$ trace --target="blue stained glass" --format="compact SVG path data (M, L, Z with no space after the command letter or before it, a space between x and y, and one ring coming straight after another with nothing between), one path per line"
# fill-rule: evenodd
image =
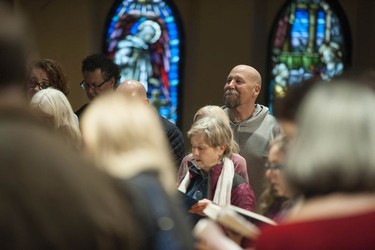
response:
M174 56L170 59L172 60L170 61L175 63L179 61L181 59L179 57L175 56Z
M170 72L169 75L170 78L178 78L178 73L176 72Z
M170 42L171 46L178 46L179 44L179 40L177 39L173 39L172 41L172 38Z
M179 53L179 49L175 47L173 47L173 50L171 47L171 51L172 55L178 55Z
M339 16L339 8L335 9L331 6L340 6L336 0L290 0L279 13L279 19L274 22L273 37L270 41L270 48L269 73L270 77L269 84L269 106L271 111L274 98L283 96L288 90L290 86L313 77L325 80L329 80L341 74L348 63L350 59L350 34L343 34L345 17L344 15Z
M325 14L323 11L319 11L317 15L317 19L316 34L316 46L319 47L323 42L325 34Z
M134 79L143 83L146 87L148 96L161 115L174 122L178 120L179 84L181 33L174 14L172 10L166 2L162 0L151 0L147 1L135 0L126 0L122 1L117 1L118 6L110 18L111 21L107 28L105 38L105 44L106 52L121 68L121 81L128 79Z
M308 32L309 24L308 20L309 16L308 12L305 10L298 9L297 11L296 9L295 21L292 26L291 34L292 40L292 45L293 51L301 51L305 50L308 42L308 38L309 34Z
M177 86L179 83L178 79L174 79L176 80L173 80L170 82L171 86ZM177 93L172 93L175 94Z
M172 16L168 16L170 17L165 18L165 22L167 23L174 24L173 21L174 23L174 17Z
M172 66L171 64L170 70L171 72L176 71L178 71L178 69L177 65L173 64Z

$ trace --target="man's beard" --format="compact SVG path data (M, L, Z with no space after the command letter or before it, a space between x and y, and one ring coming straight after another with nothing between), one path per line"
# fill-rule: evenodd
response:
M224 95L224 103L226 107L231 108L235 108L239 106L240 104L240 96L238 92L234 90L227 90Z

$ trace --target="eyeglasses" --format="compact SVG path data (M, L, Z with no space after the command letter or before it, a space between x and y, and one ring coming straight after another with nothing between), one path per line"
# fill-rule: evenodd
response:
M101 83L97 85L93 84L90 84L83 81L80 84L81 88L84 89L89 89L87 88L94 89L99 89L103 85L110 79L106 79L108 80L105 80Z
M278 164L266 162L264 165L264 166L266 169L275 170L279 170L283 168L283 165L282 164Z
M30 81L28 84L29 88L35 88L37 86L41 89L45 89L51 87L50 83L48 82L42 82Z

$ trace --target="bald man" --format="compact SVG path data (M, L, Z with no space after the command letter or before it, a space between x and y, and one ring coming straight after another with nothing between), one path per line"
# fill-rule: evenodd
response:
M227 78L224 88L224 96L225 110L229 117L231 126L234 134L234 137L239 146L240 150L239 154L246 159L250 184L252 187L257 199L261 194L266 186L265 179L265 171L264 164L267 159L268 151L270 142L280 133L280 129L276 120L269 112L268 108L260 104L256 104L256 100L261 90L262 81L261 76L257 70L250 66L246 65L237 65L232 69Z
M166 134L173 154L175 159L174 158L176 168L178 168L185 153L183 135L179 128L172 123L168 120L161 116L160 117L161 121ZM116 89L116 93L120 93L128 97L137 98L143 101L147 105L151 104L147 96L146 90L142 83L135 80L126 80L120 84Z

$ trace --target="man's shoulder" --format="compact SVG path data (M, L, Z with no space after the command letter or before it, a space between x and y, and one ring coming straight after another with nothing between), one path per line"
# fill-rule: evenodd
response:
M268 107L265 106L260 104L256 104L256 108L255 113L256 113L253 117L253 118L258 119L262 118L263 119L269 121L274 121L276 124L276 119L271 113Z
M160 115L159 116L162 123L163 128L167 131L172 130L179 130L180 132L180 129L174 124L170 121L164 117Z

